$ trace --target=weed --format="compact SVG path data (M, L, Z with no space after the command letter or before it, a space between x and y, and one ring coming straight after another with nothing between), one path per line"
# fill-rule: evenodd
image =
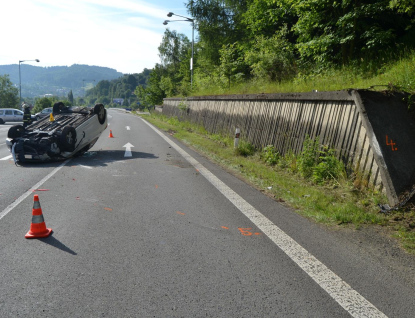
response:
M239 144L237 148L235 148L235 153L238 155L243 156L245 157L254 155L256 151L256 148L251 144L250 143L243 140L240 140Z
M276 165L278 162L280 156L278 152L274 146L273 145L269 145L265 147L264 147L261 153L261 159L266 163L270 165Z
M293 173L297 173L298 171L297 158L295 154L290 150L284 156L280 157L278 164L279 167L283 169L287 169L291 172Z
M335 155L335 149L330 149L326 146L323 146L323 148L320 152L319 161L317 165L312 168L312 179L314 183L320 184L327 180L336 180L341 176L345 176L345 171L344 164L340 161L339 161Z
M298 170L301 176L305 178L310 178L313 173L313 169L318 162L319 148L319 138L312 139L307 135L303 144L303 149L301 153L298 158Z

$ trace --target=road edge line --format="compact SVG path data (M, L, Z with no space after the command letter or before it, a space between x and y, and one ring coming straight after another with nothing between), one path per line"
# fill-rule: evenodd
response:
M168 143L219 191L239 210L266 235L285 253L310 277L323 289L342 307L353 317L373 317L386 318L387 316L344 281L292 238L240 196L184 150L155 127L141 117L144 122Z

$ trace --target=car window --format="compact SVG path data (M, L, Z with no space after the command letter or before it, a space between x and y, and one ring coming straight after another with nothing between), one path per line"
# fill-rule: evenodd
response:
M11 110L5 110L5 114L8 115L13 115L13 111Z
M14 115L23 115L23 112L19 111L20 110L15 110L14 113Z
M0 110L0 115L3 115L4 111L2 110Z

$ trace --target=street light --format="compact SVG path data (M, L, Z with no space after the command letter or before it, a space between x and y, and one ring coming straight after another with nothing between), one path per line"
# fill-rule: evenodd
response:
M33 61L40 62L39 59L34 59L36 60L19 60L19 97L20 107L22 102L21 93L21 69L20 67L21 63L29 61Z
M190 65L191 75L191 87L192 89L193 79L193 67L194 49L194 19L179 15L172 12L170 12L166 15L169 17L171 17L174 15L186 19L184 20L166 20L162 23L165 25L166 25L170 22L183 21L192 23L192 49Z

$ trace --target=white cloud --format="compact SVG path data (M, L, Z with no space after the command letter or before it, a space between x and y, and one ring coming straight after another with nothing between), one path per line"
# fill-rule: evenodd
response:
M159 7L146 1L120 0L19 0L0 3L0 27L2 31L2 48L0 52L0 64L16 64L19 60L32 59L40 59L40 63L34 63L41 66L84 64L110 67L124 73L133 73L140 72L145 68L152 68L159 60L157 47L160 45L165 28L162 23L166 18L167 12L173 10L170 6L162 7L163 2L179 7L182 1L158 1ZM177 30L191 31L188 25L177 23Z

